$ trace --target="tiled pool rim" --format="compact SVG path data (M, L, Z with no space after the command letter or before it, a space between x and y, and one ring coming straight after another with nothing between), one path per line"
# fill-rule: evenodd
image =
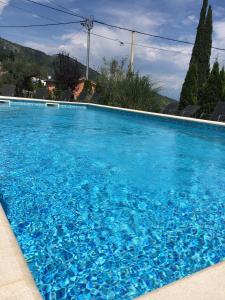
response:
M0 204L0 213L1 235L2 239L0 239L0 271L1 275L0 282L0 299L7 299L11 300L18 299L42 299L38 291L24 258L22 253ZM137 299L150 300L184 300L188 299L197 300L223 300L225 293L225 287L222 282L225 282L225 262L223 262L218 264L180 280L156 290ZM95 107L113 110L128 112L167 119L197 123L202 124L206 124L215 126L224 127L225 123L222 123L214 121L202 120L170 115L148 112L134 110L88 103L57 101L53 101L37 99L0 96L0 100L10 100L14 102L41 103L57 103L65 105ZM13 279L7 283L2 283L4 279L7 280L7 274L12 274L12 279L15 274L20 274L20 279ZM4 242L8 240L8 244ZM6 247L5 244L9 245Z
M80 106L93 107L102 108L110 110L120 111L124 112L128 112L141 115L158 117L159 118L175 120L180 121L186 121L189 123L196 123L210 125L214 126L225 127L225 123L220 122L216 121L205 120L192 118L179 116L170 115L166 114L149 112L124 108L103 105L91 103L74 102L62 101L45 100L41 99L29 98L14 97L6 96L0 96L0 100L9 100L17 102L43 103L43 104L48 103L56 103L64 105L76 106Z
M30 272L21 250L18 244L15 236L12 231L9 223L0 203L0 299L5 300L41 300L42 298L40 294L32 276Z

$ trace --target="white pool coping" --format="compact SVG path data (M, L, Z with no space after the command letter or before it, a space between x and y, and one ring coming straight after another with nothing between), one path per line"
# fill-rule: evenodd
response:
M11 229L10 225L5 214L0 203L0 300L41 300L42 298L37 288L27 264L24 258L15 236Z
M220 263L189 276L177 281L163 287L138 298L136 300L225 300L225 262Z
M0 204L0 290L0 299L9 300L37 300L42 299L35 284L16 239L12 231L2 208ZM156 290L138 298L140 300L225 300L225 262L222 262L192 275ZM28 101L43 103L51 102L56 103L83 106L97 107L120 111L131 112L138 114L153 116L176 120L220 126L224 127L225 123L170 115L135 110L109 106L87 103L43 100L30 98L24 98L0 96L0 99L19 101Z
M216 121L205 120L192 118L179 116L151 112L136 110L124 108L103 105L91 103L77 102L59 101L47 100L32 98L11 97L7 96L0 96L0 99L6 100L21 101L33 102L46 103L52 103L65 104L77 106L82 106L104 108L111 110L121 111L128 112L132 112L136 114L146 115L158 117L161 117L165 119L171 119L175 120L186 121L196 123L206 124L210 125L214 125L218 126L225 127L225 123L220 122Z

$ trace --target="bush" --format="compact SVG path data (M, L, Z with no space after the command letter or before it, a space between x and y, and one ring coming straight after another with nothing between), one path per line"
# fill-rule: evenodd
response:
M69 54L63 52L58 54L55 58L53 65L54 71L54 76L56 81L57 87L58 88L62 90L66 90L69 88L73 89L73 87L77 84L79 79L81 75L80 65L76 59L70 57Z
M83 87L84 92L88 93L89 94L93 93L92 92L92 85L90 80L86 80L84 84L84 89Z
M120 61L113 59L110 63L104 60L104 64L101 69L100 74L98 78L97 87L98 91L101 95L99 102L101 104L120 107L133 109L159 112L161 107L161 103L157 93L158 93L159 89L153 81L147 76L142 76L137 72L131 72L129 68L126 66L126 62L125 58Z

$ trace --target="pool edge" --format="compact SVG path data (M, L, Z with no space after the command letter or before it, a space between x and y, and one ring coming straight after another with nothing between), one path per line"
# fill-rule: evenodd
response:
M183 279L179 280L147 294L135 299L139 300L187 300L224 300L225 290L225 286L221 283L225 283L225 261L215 265L189 276L184 277ZM214 121L202 120L190 118L169 115L135 110L89 103L54 101L26 98L4 97L0 95L0 99L11 99L15 101L25 101L44 102L42 103L50 102L73 105L81 105L93 107L105 108L111 110L115 110L135 113L144 115L155 116L170 119L213 125L224 127L225 123L218 122ZM19 249L20 254L15 255L20 257L23 261L23 267L29 274L29 280L26 276L26 280L28 288L34 289L34 298L21 298L24 299L42 299L39 293L20 249ZM13 237L15 246L18 248L19 246L9 224L8 223L10 233ZM4 217L4 213L0 204L0 228L1 224L2 212ZM1 298L1 290L2 286L0 280L0 300ZM22 280L14 281L11 284L16 284ZM2 253L1 250L1 236L0 239L0 253ZM20 298L6 298L9 299L22 299ZM2 259L0 254L0 265ZM10 284L5 285L9 286Z
M13 97L5 96L0 96L0 100L4 100L23 101L31 102L48 103L55 103L67 105L78 106L84 106L91 107L104 108L104 109L120 111L129 112L137 114L146 115L164 118L165 119L170 119L190 122L195 123L206 124L210 125L215 126L225 127L225 123L216 121L198 119L173 115L164 114L138 110L131 109L118 107L114 106L110 106L98 104L81 102L58 101L51 100L47 100L32 98Z
M21 250L2 207L0 203L0 226L1 230L0 239L0 271L1 275L0 282L0 299L15 300L41 300L42 298L35 283L31 273L24 258ZM225 290L225 261L222 262L202 270L196 273L174 282L156 290L136 298L136 300L216 300L224 300Z
M184 278L162 287L144 295L137 298L134 300L224 300L225 294L225 260L219 263L188 276L184 277Z
M0 299L11 300L41 300L42 298L37 287L30 271L21 250L16 238L11 228L7 218L0 203L0 275Z

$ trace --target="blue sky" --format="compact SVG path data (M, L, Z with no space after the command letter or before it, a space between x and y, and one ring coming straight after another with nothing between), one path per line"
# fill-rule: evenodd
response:
M190 41L194 41L197 24L202 1L198 0L120 0L37 0L50 5L60 4L75 12L86 16L93 15L96 19L142 31ZM153 47L161 47L172 50L181 51L182 53L165 52L143 47L135 47L135 69L142 74L150 75L162 88L162 93L178 99L182 83L189 63L191 47L187 45L173 43L149 37L136 35L136 43ZM1 36L5 38L33 48L39 49L51 55L63 50L68 51L81 62L85 64L86 52L86 35L80 24L57 27L22 29L1 29ZM0 25L37 24L48 23L54 21L64 21L77 20L76 18L30 4L25 0L0 0ZM119 58L125 57L129 58L130 50L130 45L122 46L117 42L101 38L96 36L92 36L91 45L91 66L96 69L100 68L103 56L109 59L114 57ZM225 5L224 0L211 0L210 2L213 7L214 15L214 44L225 49ZM130 42L131 38L130 33L110 28L96 24L92 32L125 42ZM221 63L225 63L225 52L213 51L212 60L218 59Z

